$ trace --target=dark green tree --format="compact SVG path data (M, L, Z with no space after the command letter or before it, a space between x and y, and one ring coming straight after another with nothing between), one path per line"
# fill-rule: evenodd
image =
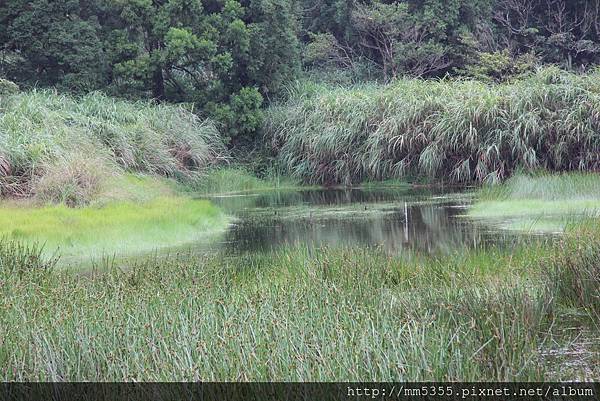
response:
M494 9L493 21L497 29L495 45L497 50L508 48L513 55L528 53L534 53L540 56L543 62L559 64L568 69L576 68L583 69L600 62L600 0L497 0Z
M74 90L91 90L105 85L107 66L101 39L99 35L100 27L93 4L75 0L35 0L31 1L19 0L5 0L0 7L0 67L6 76L18 82L42 85L58 85Z

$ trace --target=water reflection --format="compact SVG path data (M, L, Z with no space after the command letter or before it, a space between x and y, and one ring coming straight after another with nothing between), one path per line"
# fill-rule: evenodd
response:
M393 255L407 250L428 253L449 253L461 248L484 247L492 243L512 244L516 235L500 231L491 231L483 226L475 224L462 216L470 199L463 194L448 194L441 190L422 189L348 190L337 189L287 192L273 192L240 196L216 197L211 199L227 211L237 216L239 220L229 230L221 244L226 251L233 253L260 250L271 250L282 246L301 245L312 247L329 246L379 246Z

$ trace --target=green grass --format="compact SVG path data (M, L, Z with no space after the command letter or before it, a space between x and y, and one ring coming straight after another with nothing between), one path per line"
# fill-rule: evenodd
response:
M205 176L193 187L193 190L205 194L228 194L244 192L273 190L292 189L299 188L300 184L296 181L286 177L278 176L263 178L259 178L254 175L242 167L222 167L209 170Z
M495 185L483 187L479 192L478 197L482 200L530 200L559 201L570 200L577 201L596 200L600 199L600 174L596 173L570 173L550 174L547 172L539 172L536 174L518 174L510 178L502 185Z
M600 199L577 200L554 200L521 199L517 200L491 201L483 201L478 203L470 209L469 215L473 217L487 217L491 218L514 217L531 217L532 215L541 217L550 216L561 216L598 214L600 211Z
M598 72L582 75L563 72L555 68L545 68L522 80L503 84L488 84L465 80L432 80L402 79L387 85L358 85L350 87L332 87L324 85L309 85L292 91L286 101L268 109L265 131L281 163L291 175L307 182L323 184L352 184L366 180L401 179L405 177L427 177L431 180L450 182L499 182L520 170L546 169L552 171L597 169L600 150L599 132L600 82Z
M183 180L196 179L201 172L223 158L226 152L216 129L210 121L203 121L183 107L117 100L98 93L92 93L82 97L73 97L46 90L32 91L0 96L0 196L36 197L43 202L67 203L72 206L86 204L95 199L100 187L113 177L127 172L141 173L178 178Z
M0 208L0 236L25 241L29 243L43 243L45 255L59 252L65 260L87 261L113 255L133 255L185 244L200 240L206 240L225 229L229 219L217 208L208 201L171 196L159 196L149 201L141 203L128 201L111 202L107 204L74 209L63 205L52 205L34 208L12 204Z
M389 180L373 181L364 181L360 183L359 188L367 190L401 189L410 189L412 185L407 182L397 179L387 179Z
M563 310L576 311L582 316L597 320L598 312L600 237L594 225L571 233L559 244L531 242L513 250L490 248L437 257L423 256L408 259L390 256L377 249L322 249L316 252L303 248L290 248L268 253L257 253L238 256L178 254L168 258L138 260L126 269L106 268L81 277L53 268L53 263L40 255L39 249L4 240L0 242L0 339L0 376L1 380L82 381L278 380L287 381L379 381L456 380L542 381L550 376L556 380L588 379L599 362L598 355L589 355L590 373L567 361L569 369L560 369L555 358L549 367L539 353L555 346L552 330L563 322Z
M597 331L600 332L600 235L597 219L591 219L579 225L577 229L569 232L564 240L559 243L550 261L550 265L554 272L553 283L560 299L568 306L583 310L591 319Z
M64 261L87 261L107 255L132 255L204 240L225 229L228 219L214 206L207 202L180 195L184 186L201 180L204 171L224 158L226 151L217 131L210 121L203 121L183 107L113 99L96 92L80 97L61 95L49 90L34 91L0 95L0 235L30 243L43 243L45 256L59 250Z
M477 200L468 213L469 217L490 221L495 224L505 228L524 231L562 231L572 221L586 217L594 217L600 215L600 175L593 173L579 173L557 174L540 173L535 175L516 175L502 185L485 187L478 191Z
M544 372L537 359L538 333L548 325L548 309L552 300L540 280L527 280L521 276L534 260L527 252L511 256L496 250L486 254L455 255L444 259L416 259L410 262L392 258L377 250L323 250L316 255L301 249L286 249L273 254L200 258L182 255L166 260L141 262L124 272L109 269L109 273L80 277L33 266L0 265L0 276L4 283L0 300L0 334L4 342L0 356L0 377L4 380L156 380L160 381L199 380L487 380L541 379ZM2 243L0 253L14 261L14 244Z

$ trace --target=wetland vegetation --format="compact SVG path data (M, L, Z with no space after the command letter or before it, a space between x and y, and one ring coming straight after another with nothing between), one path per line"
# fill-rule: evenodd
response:
M600 1L301 0L103 1L6 0L0 4L0 379L7 381L485 381L545 381L600 380L600 55Z
M281 161L293 175L306 181L322 184L350 184L370 180L423 176L432 180L452 183L499 182L521 169L547 169L553 171L597 169L600 164L599 119L600 86L597 72L586 75L567 73L555 68L545 68L524 79L500 84L491 84L469 80L426 80L404 79L387 84L360 84L350 87L328 86L324 84L305 83L295 86L287 100L269 110L266 121L266 130Z
M600 179L598 174L592 173L549 174L543 173L529 175L517 175L509 179L503 186L489 186L481 190L478 195L478 202L469 209L469 217L492 221L504 228L516 230L551 231L558 232L562 231L570 224L576 224L577 220L587 217L598 217L600 210Z
M599 322L597 259L600 245L597 229L593 235L573 233L557 244L536 244L508 252L497 248L455 253L442 257L425 256L408 261L373 248L325 248L312 252L303 247L233 256L220 255L203 257L181 254L170 259L141 259L124 272L112 266L101 266L92 275L80 276L54 270L52 263L39 256L39 251L5 241L0 244L0 275L3 283L0 301L3 345L0 357L3 377L8 380L331 380L480 380L591 379L598 376L598 350L589 349L586 364L576 366L576 371L554 371L556 365L546 363L539 350L554 347L554 341L577 341L577 336L566 340L552 331L569 309L581 321Z

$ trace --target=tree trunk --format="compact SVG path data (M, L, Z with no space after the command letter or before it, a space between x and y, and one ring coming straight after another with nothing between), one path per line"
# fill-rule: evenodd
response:
M164 78L162 69L159 65L154 70L152 79L153 81L153 97L156 101L160 102L165 99L165 93Z

